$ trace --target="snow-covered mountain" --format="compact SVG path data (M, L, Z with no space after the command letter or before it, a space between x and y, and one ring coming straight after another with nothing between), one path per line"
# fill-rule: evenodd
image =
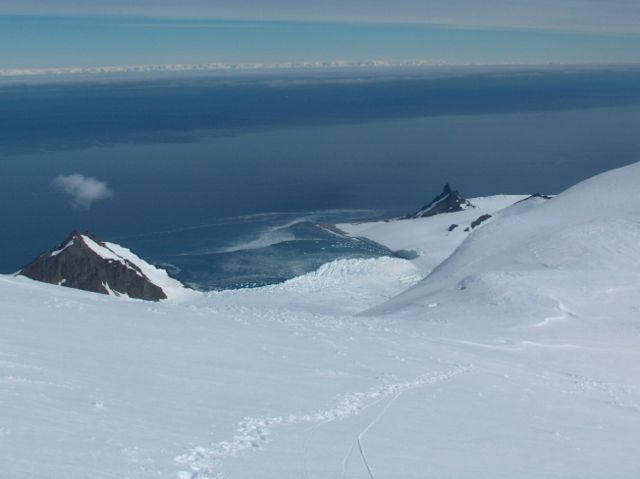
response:
M127 249L115 244L102 241L88 233L82 234L74 229L59 246L39 256L31 263L23 267L17 274L39 281L99 293L155 301L182 294L186 288L178 281L170 277L167 272L151 265L140 258Z
M579 184L550 200L537 196L500 211L493 221L471 234L461 246L420 283L391 301L374 309L375 312L391 312L444 298L459 304L473 305L474 309L484 302L493 306L513 306L523 313L511 321L521 324L531 306L560 310L564 316L570 316L565 303L557 298L565 294L571 297L576 310L587 304L600 311L602 304L609 304L620 290L625 297L630 286L636 284L640 268L640 163L603 174Z
M466 199L456 190L452 190L448 183L443 187L443 191L430 202L418 211L407 216L406 219L414 218L429 217L444 213L458 212L470 207L474 206L471 202Z
M425 275L450 255L467 237L476 228L484 225L498 212L518 202L527 200L528 195L497 195L488 197L474 198L464 201L473 205L473 207L465 207L428 216L369 222L336 224L336 229L352 237L362 237L383 245L396 252L400 252L402 256L415 257L412 261ZM487 221L479 222L479 218L488 217ZM474 228L473 223L478 223Z
M126 300L35 282L23 277L0 276L0 459L2 477L229 479L372 478L637 478L640 465L637 448L640 439L640 170L640 163L589 179L554 198L502 196L470 200L477 207L425 218L340 226L341 230L399 249L418 251L414 259L387 258L338 261L282 284L253 289L190 294L158 303ZM486 213L492 217L471 230L471 223Z

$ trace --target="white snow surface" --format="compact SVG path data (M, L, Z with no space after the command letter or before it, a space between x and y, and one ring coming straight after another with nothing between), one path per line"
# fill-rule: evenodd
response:
M479 208L429 218L372 225L356 233L396 248L450 256L434 269L424 256L412 261L393 258L337 261L301 277L270 287L192 295L156 304L88 293L10 276L0 276L0 476L8 478L335 479L510 478L638 478L640 466L640 280L640 163L590 179L549 201L527 201L499 211L490 222L438 249L435 244L452 221L463 227L482 213ZM514 201L494 198L486 211L498 211ZM412 238L411 229L425 233Z
M406 219L357 223L345 223L336 225L338 229L353 237L364 237L383 245L395 251L399 250L412 251L420 255L412 262L426 274L451 254L456 247L462 243L469 233L464 231L475 220L484 214L493 214L519 201L525 199L530 195L497 195L488 197L473 198L469 200L474 207L470 207L458 212L446 213L424 218ZM455 223L459 226L449 233L448 228Z
M118 255L107 246L103 246L86 235L81 235L82 241L94 252L103 259L108 260L119 262L131 269L133 269L122 256Z
M139 268L142 273L154 284L162 289L166 295L168 299L186 299L194 296L195 292L185 287L182 283L175 279L170 277L168 273L163 268L158 268L145 261L126 248L114 243L105 242L106 248L111 252L121 259L123 259Z
M557 305L567 303L558 298L565 292L576 303L575 308L588 304L600 314L606 314L602 307L609 304L620 290L625 297L638 281L640 270L640 162L627 167L608 172L578 184L551 200L538 200L537 205L517 204L501 212L497 220L477 229L454 252L420 283L386 304L376 308L372 312L393 312L446 298L458 310L461 303L476 308L488 305L511 311L516 308L523 313L544 305L551 310L562 308ZM519 315L509 320L522 325L523 317Z
M93 251L102 258L109 261L115 261L121 263L141 276L144 275L150 281L163 290L168 299L173 300L183 300L196 296L195 291L191 290L178 281L170 277L168 273L163 269L155 267L142 259L126 248L114 243L107 242L100 244L86 235L80 235L83 242ZM109 295L118 297L127 296L114 291L108 284L102 283ZM52 253L52 255L58 254L72 244L73 240L61 249Z

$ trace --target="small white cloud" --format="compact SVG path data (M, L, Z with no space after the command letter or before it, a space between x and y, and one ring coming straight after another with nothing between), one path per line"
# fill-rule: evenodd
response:
M94 202L107 199L113 196L113 192L108 188L107 183L92 177L87 177L81 174L73 174L68 176L60 175L52 180L51 185L53 188L69 196L71 206L76 209L87 210L92 206Z

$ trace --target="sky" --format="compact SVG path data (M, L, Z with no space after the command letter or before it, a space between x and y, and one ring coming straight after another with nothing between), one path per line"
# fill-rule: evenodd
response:
M134 16L171 18L329 21L386 22L420 23L477 26L492 26L522 28L557 28L567 30L640 33L640 3L636 0L396 0L333 0L311 1L287 0L174 0L2 0L0 7L0 14L99 15Z
M0 69L92 67L141 64L268 63L327 61L363 62L373 60L402 61L415 60L449 64L499 64L566 63L595 64L640 63L640 0L324 0L320 2L304 2L297 0L183 0L179 2L163 0L3 0L0 4Z

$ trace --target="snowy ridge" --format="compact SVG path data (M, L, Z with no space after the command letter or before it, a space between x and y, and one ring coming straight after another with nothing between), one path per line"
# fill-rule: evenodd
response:
M83 242L100 257L108 261L116 261L122 264L135 271L136 269L126 259L119 255L114 252L110 247L106 246L102 246L86 235L81 236Z
M567 291L565 282L568 275L578 275L582 289L593 290L604 275L610 283L622 284L640 273L640 191L637 186L640 175L640 164L636 164L608 172L580 183L549 201L536 201L530 205L520 203L504 211L493 221L469 236L458 249L422 282L383 306L375 308L372 312L389 312L449 294L457 296L474 292L494 304L504 301L511 303L517 298L529 306L532 301L553 302L546 290Z
M170 277L166 270L153 266L136 255L128 249L117 244L106 242L104 246L121 260L134 265L154 284L160 287L165 293L168 299L172 300L189 298L197 294L195 291L185 287L181 282Z

